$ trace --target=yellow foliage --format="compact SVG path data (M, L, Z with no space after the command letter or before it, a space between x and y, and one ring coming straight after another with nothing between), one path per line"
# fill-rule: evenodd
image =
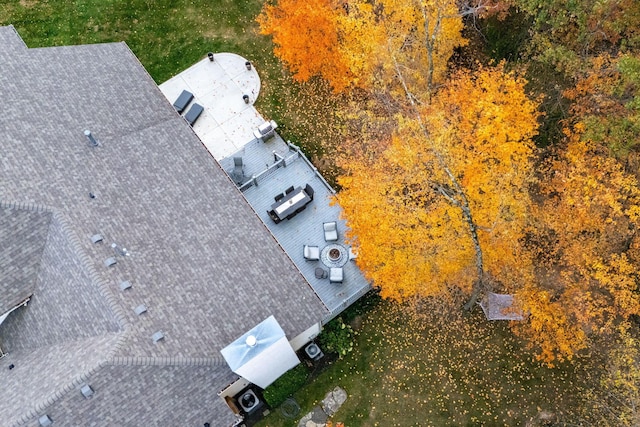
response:
M410 79L409 84L417 93L417 89L428 91L435 85L443 82L446 74L448 61L456 47L465 46L469 41L461 36L463 25L462 18L459 12L458 3L454 0L378 0L383 12L383 16L380 20L385 27L385 31L391 55L406 69L410 70L406 77ZM396 70L390 70L394 76ZM392 63L388 60L387 65Z
M508 287L530 276L531 264L519 246L529 205L527 188L532 179L530 162L533 150L532 138L536 131L536 105L524 93L524 81L498 68L484 68L474 75L459 73L433 100L433 104L422 111L428 138L416 119L399 116L397 131L385 150L374 159L348 158L342 166L349 172L338 180L343 190L337 195L352 232L351 237L358 248L358 264L380 289L384 297L402 301L414 296L446 295L449 289L458 288L468 293L477 277L474 245L470 237L468 224L455 201L463 195L455 190L458 183L469 201L484 254L487 273ZM454 172L456 182L451 181L446 168Z

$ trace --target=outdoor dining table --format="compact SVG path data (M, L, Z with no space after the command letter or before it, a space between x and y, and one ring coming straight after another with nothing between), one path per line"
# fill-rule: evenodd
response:
M272 205L271 210L275 216L280 220L290 218L295 215L297 210L305 206L313 200L305 191L303 187L297 187L291 192L287 194L283 198Z

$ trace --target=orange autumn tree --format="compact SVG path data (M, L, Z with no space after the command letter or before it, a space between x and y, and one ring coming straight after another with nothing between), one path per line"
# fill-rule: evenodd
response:
M611 334L632 315L640 314L639 276L636 268L640 260L640 239L637 232L640 221L640 191L635 177L626 173L615 159L609 156L608 149L584 137L584 125L579 122L566 130L567 140L564 147L555 151L544 164L545 179L541 179L540 193L545 199L534 209L536 222L527 240L536 248L536 281L519 290L516 295L522 306L529 314L528 322L516 325L516 332L540 350L540 358L548 362L572 358L580 350L589 346L592 337Z
M471 295L470 302L474 301L479 291L494 285L509 289L520 286L529 276L531 266L520 245L530 201L527 189L532 180L531 159L534 147L531 138L536 134L537 120L536 104L526 96L522 79L499 68L481 68L477 73L461 72L455 74L449 83L433 97L430 106L417 106L418 117L409 109L405 115L398 118L398 128L387 148L378 156L349 156L342 159L341 165L347 173L338 180L342 188L338 200L351 229L350 236L358 250L358 263L365 273L381 290L383 296L401 301L415 296L446 295L449 289L458 288Z
M456 47L465 45L467 41L461 36L463 12L459 12L456 0L311 0L278 0L273 4L266 5L258 19L262 34L271 35L276 46L274 52L288 67L299 81L305 81L317 74L328 81L337 93L353 87L369 89L378 81L384 86L395 83L395 70L390 66L392 57L414 72L409 77L430 89L434 83L439 83L444 79L448 61Z
M274 4L265 4L262 12L257 19L262 34L271 35L275 45L274 52L286 65L297 81L306 81L313 76L321 76L329 82L337 93L349 86L362 86L368 83L360 77L370 75L376 50L380 44L378 27L373 24L371 6L366 3L349 6L349 3L336 0L279 0Z

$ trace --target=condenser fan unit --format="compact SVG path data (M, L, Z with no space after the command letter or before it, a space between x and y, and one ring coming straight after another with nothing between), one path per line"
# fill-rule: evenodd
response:
M256 408L259 403L259 399L252 390L246 390L241 396L238 400L240 405L244 411L249 412Z
M305 352L310 359L315 360L320 359L323 355L322 351L321 350L318 345L314 343L309 343L305 348Z

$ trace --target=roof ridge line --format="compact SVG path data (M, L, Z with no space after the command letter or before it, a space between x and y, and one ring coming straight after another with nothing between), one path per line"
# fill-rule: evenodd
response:
M27 210L33 212L47 212L52 214L52 219L58 221L63 232L67 237L71 246L82 266L88 274L91 281L97 284L99 291L105 299L108 307L113 312L116 321L122 330L127 330L130 326L130 322L128 321L124 311L120 305L116 300L116 296L113 292L101 277L95 268L89 256L83 248L77 235L69 223L67 217L58 210L49 206L26 202L6 201L0 200L0 208L6 208Z
M83 267L87 272L91 280L98 285L98 289L105 299L108 307L112 311L119 326L124 330L129 329L130 324L126 317L125 313L121 306L117 303L115 294L113 292L101 277L93 265L90 258L82 247L79 239L65 216L54 209L53 213L54 219L58 220L63 231L67 236L72 247Z
M111 357L108 361L109 364L123 366L218 366L227 364L224 358L221 356L199 357L184 357L180 356L174 357L168 357L164 356L160 357L125 357L121 356L117 357Z
M49 206L39 204L35 203L23 202L12 201L0 200L0 208L8 208L26 210L33 212L47 212L54 213L55 209Z
M82 384L85 384L91 376L104 366L108 365L108 358L105 357L92 366L87 368L82 372L63 385L59 387L47 396L36 402L35 405L22 414L19 420L13 424L13 427L23 426L38 417L46 413L46 410L59 400ZM125 335L126 331L117 332L118 335ZM118 341L122 341L122 337L118 337Z

